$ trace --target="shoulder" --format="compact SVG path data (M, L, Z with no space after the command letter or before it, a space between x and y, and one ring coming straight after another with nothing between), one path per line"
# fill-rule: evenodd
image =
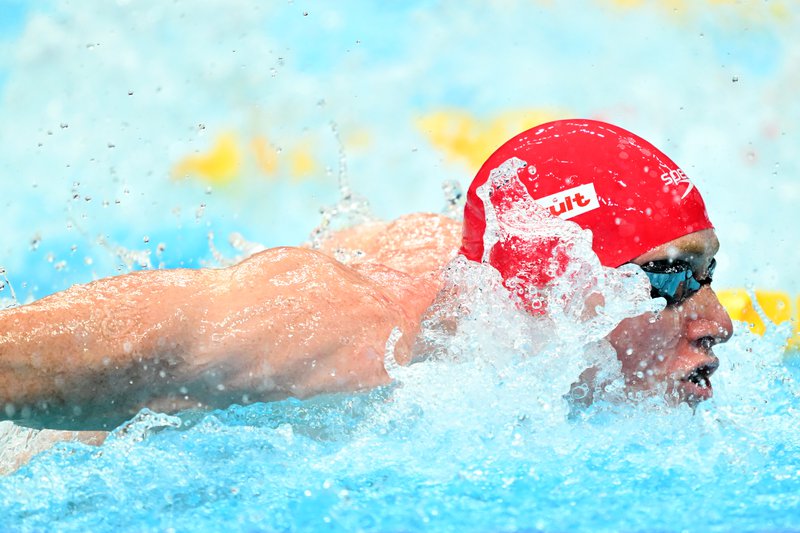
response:
M324 241L320 250L341 259L351 265L368 263L377 264L412 275L436 273L454 256L459 246L461 234L461 223L443 215L427 213L415 213L403 216L391 222L373 222L346 229L332 234Z

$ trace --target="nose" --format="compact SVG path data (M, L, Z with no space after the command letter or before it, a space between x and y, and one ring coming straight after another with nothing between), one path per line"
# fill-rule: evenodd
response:
M684 312L688 321L687 332L689 340L696 343L707 341L714 345L726 342L731 338L733 331L733 325L730 316L720 302L715 292L709 286L705 286L691 297L684 306Z

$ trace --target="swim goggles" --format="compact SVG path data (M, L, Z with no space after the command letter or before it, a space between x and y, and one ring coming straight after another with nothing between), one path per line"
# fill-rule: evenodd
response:
M716 259L711 260L705 279L696 279L689 263L679 260L672 261L668 260L652 261L640 266L650 280L652 298L661 297L666 299L668 305L676 305L687 299L697 292L704 286L711 283L716 264Z

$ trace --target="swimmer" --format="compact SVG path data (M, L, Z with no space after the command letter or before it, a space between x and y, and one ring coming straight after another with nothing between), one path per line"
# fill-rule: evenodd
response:
M113 428L143 407L170 413L188 408L214 408L332 392L364 390L391 382L383 364L387 341L395 327L403 333L394 347L398 364L411 364L421 318L442 287L442 270L458 252L477 262L483 258L484 206L476 192L492 170L513 156L527 163L529 171L519 174L531 198L548 206L553 213L594 231L593 248L604 266L639 265L651 280L653 297L665 298L667 306L654 321L651 314L623 320L607 338L616 350L629 391L647 392L665 384L670 401L695 403L712 396L710 377L719 364L711 348L731 337L732 323L710 286L718 243L699 192L671 160L643 139L616 126L589 120L563 120L542 125L517 135L491 156L479 171L468 192L463 225L442 215L415 214L390 223L371 223L335 233L317 250L287 247L265 250L231 267L219 269L140 271L73 287L27 305L0 311L0 416L27 426L80 430ZM527 250L522 242L500 241L485 255L506 281L515 276L535 284L547 282L541 271L541 251ZM341 247L364 252L343 262L333 258Z

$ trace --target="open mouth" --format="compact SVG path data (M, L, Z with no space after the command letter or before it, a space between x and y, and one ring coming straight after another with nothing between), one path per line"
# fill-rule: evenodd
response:
M684 399L690 403L694 403L705 400L711 397L713 393L710 377L718 367L718 363L716 361L699 366L695 368L680 380L680 388Z
M692 383L702 388L711 388L710 377L716 369L716 365L706 364L695 369L682 380L688 382Z

